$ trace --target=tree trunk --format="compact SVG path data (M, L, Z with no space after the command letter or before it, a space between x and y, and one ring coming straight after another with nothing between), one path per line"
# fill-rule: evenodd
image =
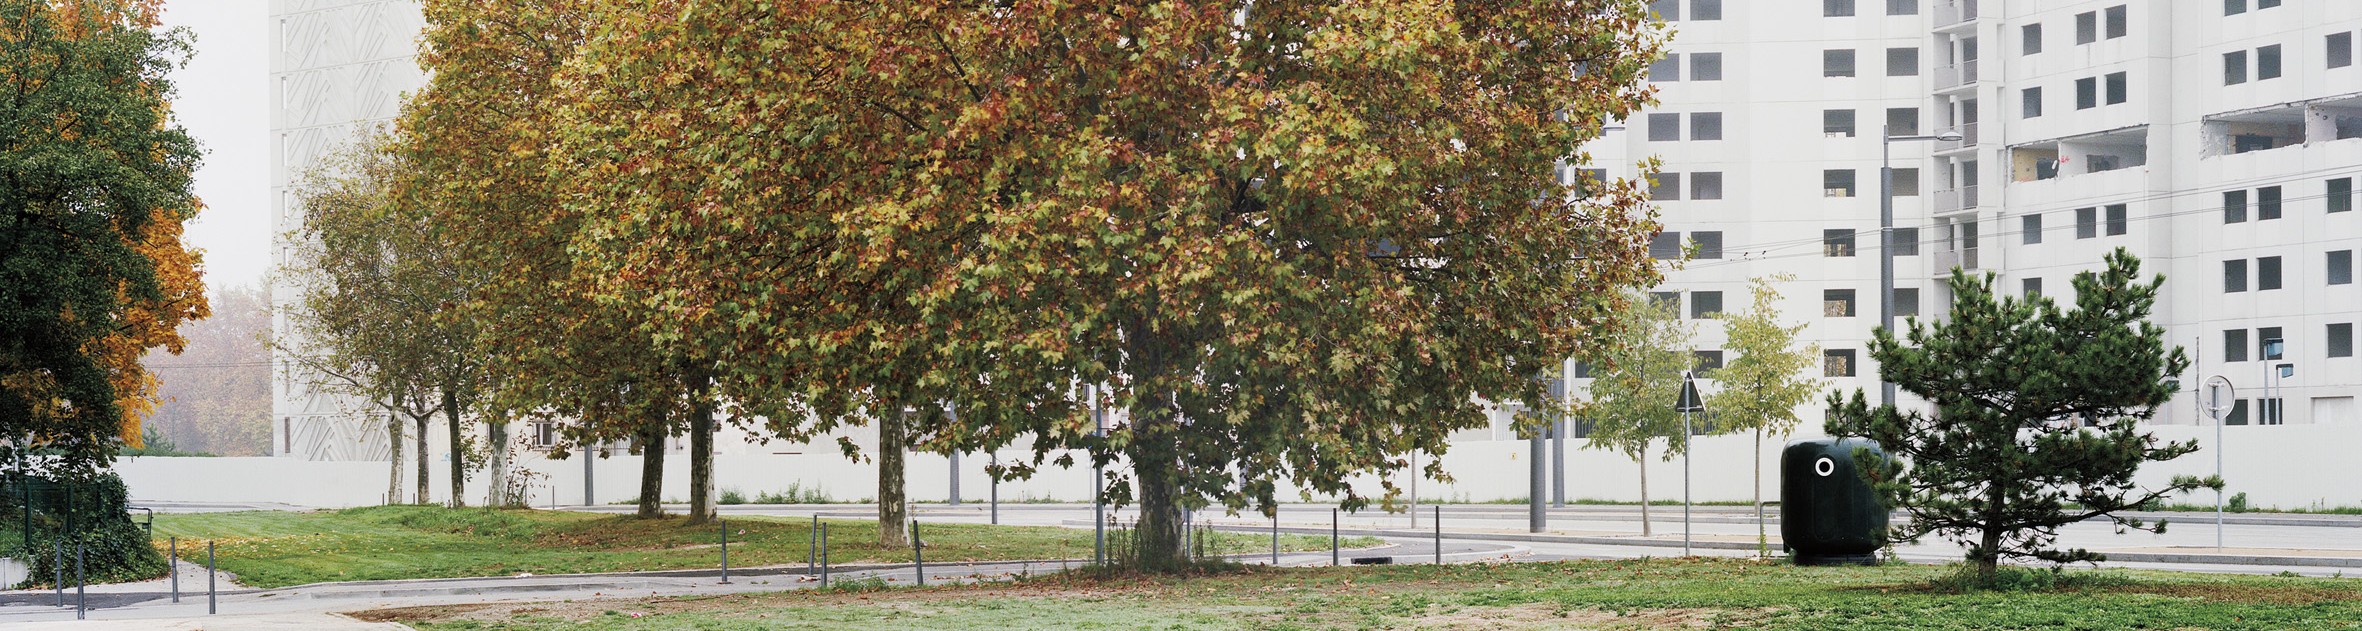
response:
M907 545L905 526L908 518L905 477L905 458L907 438L907 424L899 405L884 405L876 412L879 430L877 509L880 545L887 549L899 549Z
M512 500L508 493L508 427L505 419L487 419L487 435L490 460L488 478L486 507L508 507Z
M389 410L387 425L389 440L389 485L385 500L388 505L401 504L403 457L403 441L402 424L400 416Z
M662 496L666 431L666 423L660 414L652 414L640 430L637 437L643 466L638 504L637 517L645 519L663 517Z
M716 517L714 479L714 435L716 430L715 407L710 395L712 380L703 369L692 372L692 411L690 441L690 505L689 523L708 523Z
M1653 535L1653 524L1651 520L1651 513L1646 462L1648 458L1648 445L1644 443L1637 461L1639 465L1639 481L1642 531L1643 537Z
M1761 465L1762 455L1761 451L1763 431L1760 425L1755 429L1754 452L1754 467L1753 474L1754 506L1758 520L1759 534L1758 538L1759 550L1759 558L1768 557L1768 539L1766 522L1762 510Z
M429 447L430 424L431 414L419 414L412 417L415 425L416 493L413 503L422 505L429 504L431 500L431 453Z
M1135 568L1148 571L1168 571L1182 568L1187 563L1179 464L1175 453L1180 441L1171 410L1158 407L1165 397L1152 397L1132 411L1130 430L1134 438L1129 450L1138 486L1139 515L1132 532L1129 552Z
M455 508L464 506L465 456L460 409L455 393L446 388L442 393L442 403L450 440L451 487L450 506Z

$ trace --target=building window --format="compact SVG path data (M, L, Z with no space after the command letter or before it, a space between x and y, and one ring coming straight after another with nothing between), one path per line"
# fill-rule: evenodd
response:
M1607 182L1607 177L1605 169L1570 169L1569 174L1575 180L1571 183L1576 190L1576 196L1586 198L1598 187Z
M1893 256L1918 256L1920 242L1919 229L1915 227L1908 228L1893 228L1891 233Z
M1656 82L1680 82L1681 67L1680 54L1669 54L1650 65L1649 80Z
M1690 296L1691 306L1690 317L1694 319L1702 319L1714 317L1722 312L1722 291L1693 291Z
M1855 171L1850 169L1832 169L1824 171L1824 197L1852 197L1856 196L1855 177Z
M2243 83L2247 81L2246 66L2246 51L2231 51L2223 54L2223 76L2225 85L2234 85Z
M2021 107L2022 117L2028 119L2041 116L2042 90L2038 87L2022 89L2022 103Z
M1855 0L1823 0L1824 6L1824 17L1850 17L1855 15Z
M2224 0L2224 15L2228 16L2243 13L2247 10L2247 4L2246 0Z
M2042 31L2040 23L2028 24L2021 27L2021 37L2022 55L2032 55L2042 52Z
M1723 259L1723 233L1719 231L1698 231L1690 233L1695 259Z
M1692 0L1691 9L1692 21L1713 21L1722 19L1722 0Z
M2342 32L2326 35L2326 64L2328 69L2340 68L2352 65L2353 55L2353 32Z
M2235 293L2247 291L2247 261L2242 258L2223 261L2223 292L2228 293Z
M1887 49L1886 58L1886 77L1919 76L1919 49L1915 47L1896 47Z
M1661 232L1652 237L1649 246L1649 256L1654 259L1663 260L1679 259L1682 255L1681 232Z
M2127 102L2128 96L2127 73L2123 72L2105 74L2106 105L2121 104Z
M2232 409L2225 415L2222 421L2223 425L2248 425L2248 401L2244 399L2238 399L2233 401Z
M1855 247L1856 231L1849 229L1829 229L1824 231L1824 257L1850 257L1855 256Z
M2038 244L2042 242L2042 223L2040 214L2028 214L2021 217L2021 232L2023 244Z
M2089 77L2075 80L2076 98L2076 109L2089 109L2098 106L2097 79Z
M2280 6L2283 0L2257 0L2256 7L2258 10L2272 8Z
M1719 112L1702 112L1690 114L1690 141L1720 140L1723 138L1723 115Z
M1918 0L1887 0L1887 15L1896 16L1917 15L1919 11Z
M1574 365L1573 378L1581 379L1586 378L1591 378L1592 367L1588 362L1580 361L1576 361Z
M2098 32L2097 25L2097 15L2094 11L2076 14L2076 44L2088 44L2096 41Z
M2106 223L2105 230L2106 234L2110 236L2125 235L2128 231L2127 206L2122 204L2104 206Z
M1681 139L1681 123L1679 114L1665 113L1653 113L1647 115L1648 141L1677 141Z
M2223 218L2225 224L2240 223L2247 221L2247 190L2230 190L2223 192Z
M1913 107L1902 108L1887 108L1886 113L1886 135L1890 136L1909 135L1920 135L1919 116L1919 108Z
M2256 49L2256 80L2263 80L2281 77L2281 45L2268 45Z
M1850 377L1855 376L1855 351L1851 349L1830 349L1824 351L1824 377Z
M1651 10L1658 15L1662 21L1677 21L1681 19L1680 6L1680 0L1652 0L1649 4Z
M2326 356L2333 358L2353 357L2353 323L2332 323L2326 325L2325 337Z
M1850 138L1855 136L1855 111L1850 109L1832 109L1824 111L1824 136L1829 137L1841 137Z
M2105 37L2110 39L2125 37L2128 33L2127 8L2124 4L2104 9Z
M1701 351L1693 351L1697 373L1702 376L1724 367L1723 352L1718 350L1703 350Z
M1700 172L1690 174L1690 200L1719 200L1723 198L1723 183L1722 172Z
M2282 277L2282 257L2276 256L2256 258L2256 285L2258 291L2277 290L2283 288Z
M1689 79L1693 81L1717 81L1722 80L1722 54L1717 52L1693 53L1689 55L1690 61L1690 74Z
M2261 360L2282 360L2285 352L2285 345L2281 327L2259 327L2256 331L2256 356ZM2283 342L2281 352L2272 352L2271 346L2276 342Z
M1855 51L1850 49L1832 49L1824 51L1824 77L1856 77L1855 66Z
M2076 239L2089 239L2098 237L2097 208L2076 208Z
M2328 285L2344 285L2353 283L2354 265L2354 253L2351 249L2326 252L2326 267L2325 274Z
M1652 176L1650 194L1652 199L1658 201L1677 201L1682 199L1682 177L1680 173L1661 172Z
M1681 300L1679 292L1650 292L1651 297L1649 306L1653 309L1669 313L1673 317L1679 317Z
M1900 197L1911 197L1920 195L1920 182L1919 169L1913 168L1893 168L1893 195Z
M2278 219L2282 217L2282 188L2278 186L2268 186L2256 189L2256 217L2258 221Z
M1824 291L1823 317L1856 317L1856 294L1854 289L1828 289Z
M2029 300L2042 296L2042 280L2039 276L2021 279L2022 298Z
M2354 208L2353 177L2326 180L2325 193L2326 212L2333 213L2348 212Z
M2248 333L2246 329L2233 329L2224 331L2224 362L2240 362L2247 361L2248 349L2247 343Z
M1894 288L1892 313L1897 317L1914 316L1919 315L1919 288Z

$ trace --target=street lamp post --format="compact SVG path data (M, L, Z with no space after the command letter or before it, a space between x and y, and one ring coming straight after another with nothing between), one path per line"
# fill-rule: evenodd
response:
M2215 461L2216 479L2220 481L2223 471L2223 414L2233 407L2230 402L2236 402L2236 390L2229 378L2218 375L2210 378L2206 383L2207 400L2204 404L2209 414L2216 421ZM2223 512L2223 489L2216 488L2216 504L2217 546L2218 550L2224 547L2223 538L2224 523Z
M1962 140L1963 136L1955 131L1931 135L1888 135L1882 131L1880 176L1881 182L1880 232L1880 326L1892 332L1895 326L1893 305L1895 290L1893 229L1894 225L1893 194L1893 171L1890 163L1891 143L1897 141L1939 140L1949 142ZM1881 378L1881 404L1892 405L1896 402L1896 384Z

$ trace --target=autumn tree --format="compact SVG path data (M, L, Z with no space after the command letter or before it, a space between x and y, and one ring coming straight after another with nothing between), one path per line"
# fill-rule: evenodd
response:
M251 285L218 287L209 295L213 316L180 329L187 342L185 352L176 358L152 351L142 360L147 369L159 375L158 408L145 425L186 450L229 456L260 456L270 454L271 422L271 353L266 341L271 325L269 295L263 288Z
M2165 522L2148 523L2119 513L2200 488L2221 488L2219 477L2176 476L2160 488L2142 489L2132 481L2141 464L2170 460L2199 450L2195 441L2163 442L2141 428L2176 391L2170 382L2190 365L2181 348L2167 346L2164 329L2148 320L2164 277L2141 280L2139 260L2121 247L2107 256L2105 269L2074 276L2072 306L2061 306L2045 295L2019 299L1993 293L1994 273L1975 276L1955 268L1948 284L1954 297L1947 317L1930 323L1912 319L1903 339L1882 328L1875 331L1869 350L1883 378L1928 401L1932 409L1903 411L1890 404L1871 408L1858 388L1849 399L1836 392L1829 397L1829 434L1871 438L1905 463L1880 466L1865 458L1865 474L1887 501L1908 511L1912 518L1893 527L1894 540L1910 542L1931 533L1963 542L1973 569L1988 579L2004 559L2035 559L2057 563L2105 560L2100 552L2053 547L2058 527L2102 517L2119 527L2163 533Z
M1744 312L1716 314L1725 331L1724 351L1737 356L1711 374L1721 388L1708 396L1707 405L1714 415L1718 429L1754 432L1754 501L1758 508L1759 548L1769 550L1762 515L1762 446L1764 435L1786 436L1800 421L1794 409L1809 402L1822 388L1822 382L1809 374L1821 355L1817 344L1798 342L1806 324L1782 324L1776 304L1781 296L1774 284L1791 280L1793 276L1782 274L1769 278L1755 278L1750 281L1751 306Z
M1648 486L1647 463L1658 440L1666 441L1660 458L1668 461L1686 452L1688 440L1675 440L1686 428L1675 407L1684 374L1697 366L1690 327L1679 318L1678 304L1657 300L1647 294L1625 293L1613 305L1613 320L1593 329L1597 335L1581 357L1592 366L1586 399L1577 403L1581 414L1591 422L1592 430L1584 447L1618 452L1638 463L1643 535L1653 534Z
M0 146L0 435L7 436L0 458L35 466L39 475L85 479L109 464L119 445L138 445L142 418L153 409L156 381L140 361L150 348L182 351L179 324L209 315L194 253L181 243L182 227L201 207L191 191L191 175L199 160L197 144L171 119L169 71L191 52L186 31L157 31L157 3L122 0L0 0L0 21L8 25L0 40ZM22 457L30 448L52 457L28 461Z
M450 448L450 505L465 505L463 486L475 462L463 434L469 409L487 392L491 377L476 348L482 325L461 309L481 279L459 263L433 215L406 201L401 186L419 168L397 151L395 137L372 130L325 159L305 177L300 194L301 222L288 239L295 251L279 273L299 295L276 349L289 359L290 377L318 389L344 393L409 417L417 423L418 501L427 501L426 436L428 420L439 413L446 422Z
M1574 148L1649 100L1640 76L1664 42L1639 0L1488 4L1204 2L1112 5L1052 1L1001 6L654 2L617 10L576 69L602 90L576 99L584 116L582 185L605 191L596 257L619 296L656 307L700 348L735 349L722 379L752 403L767 388L799 394L824 419L841 408L823 398L847 385L914 389L948 395L959 421L914 429L930 450L976 451L1030 439L1033 463L1005 463L1000 475L1025 476L1058 448L1086 448L1101 463L1127 462L1102 481L1115 501L1140 503L1141 565L1167 568L1180 561L1183 508L1208 503L1273 510L1282 478L1359 508L1371 500L1346 479L1401 468L1409 450L1443 451L1448 433L1486 422L1476 399L1535 400L1543 393L1529 377L1574 352L1585 327L1605 316L1589 296L1655 280L1641 246L1654 227L1631 181L1578 200L1554 177L1554 164L1587 162ZM1106 384L1103 403L1124 411L1120 430L1091 436L1085 384Z

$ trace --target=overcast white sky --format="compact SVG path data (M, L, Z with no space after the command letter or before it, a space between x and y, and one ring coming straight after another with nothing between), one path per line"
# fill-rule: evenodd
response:
M195 54L188 64L172 74L179 93L173 105L176 116L201 145L205 156L196 176L195 189L207 207L185 230L189 245L202 249L208 285L259 285L270 263L269 179L268 6L266 0L174 0L167 3L163 21L167 27L183 26L195 31Z

